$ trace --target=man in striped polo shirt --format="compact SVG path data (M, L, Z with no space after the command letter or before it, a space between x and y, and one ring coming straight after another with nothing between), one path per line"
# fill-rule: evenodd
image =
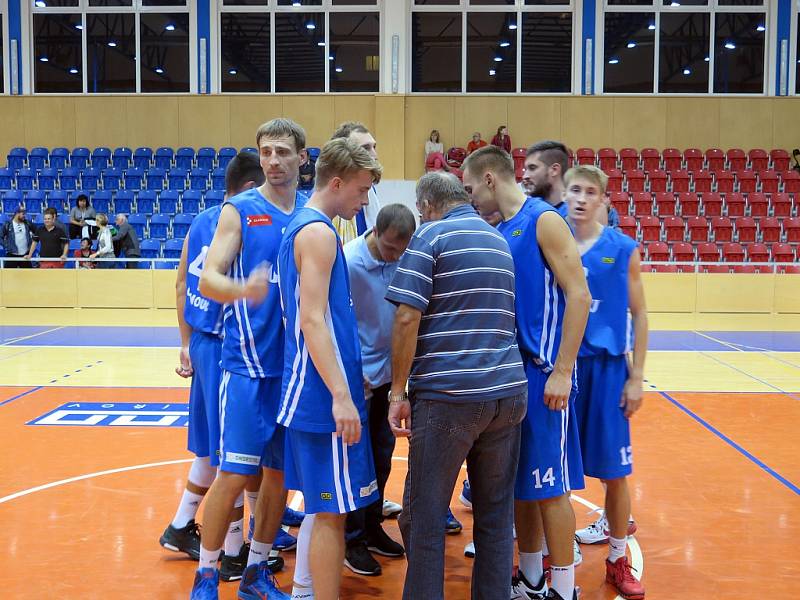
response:
M444 548L444 521L452 491L466 458L472 490L477 555L473 573L473 599L493 599L508 597L513 555L513 488L520 441L520 425L527 408L527 382L515 337L514 288L514 264L506 240L477 215L462 184L451 173L431 172L420 179L415 192L423 223L412 238L385 297L398 305L392 335L392 382L390 395L389 422L396 437L411 436L409 461L400 526L409 559L403 600L443 600ZM408 380L410 400L404 395Z

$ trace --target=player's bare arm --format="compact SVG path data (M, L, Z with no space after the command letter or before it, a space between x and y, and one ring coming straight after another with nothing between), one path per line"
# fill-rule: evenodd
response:
M396 311L392 333L392 380L388 418L391 429L396 437L409 437L411 430L411 408L408 399L396 400L404 396L406 386L416 349L418 332L422 314L418 309L401 303Z
M181 339L181 347L179 353L179 364L176 368L176 373L182 377L187 378L193 375L193 370L189 354L189 344L192 332L191 326L189 326L184 317L185 302L186 296L186 278L188 267L188 235L184 240L182 247L176 279L176 309L180 335Z
M643 284L641 278L640 256L638 250L633 251L629 264L628 283L629 309L631 313L634 335L634 342L632 364L627 381L624 387L621 405L625 410L625 416L629 418L641 407L643 396L643 374L648 342L648 336L649 328Z

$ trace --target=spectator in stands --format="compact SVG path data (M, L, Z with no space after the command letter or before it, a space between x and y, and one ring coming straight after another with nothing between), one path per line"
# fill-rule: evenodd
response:
M75 206L70 210L69 235L70 239L77 239L85 237L96 238L97 235L96 228L86 221L96 219L96 213L94 208L90 205L88 196L84 194L80 194L77 198Z
M140 258L141 256L138 237L135 230L129 223L125 214L119 213L116 217L117 232L112 238L117 257L124 255L125 258ZM126 268L134 269L138 267L137 262L126 262Z
M90 256L93 259L97 258L104 259L110 259L115 257L111 232L108 226L108 219L107 215L101 213L97 215L96 219L99 230L98 237L98 248L96 252ZM114 268L115 264L114 261L99 261L99 268ZM136 263L126 263L135 267L139 266ZM138 238L135 245L138 252ZM135 232L131 231L132 235L135 237Z
M567 171L568 155L566 147L561 142L547 140L538 142L528 148L524 165L522 184L529 196L541 198L552 206L565 218L567 217L567 205L564 199L565 188L563 181L563 174Z
M508 130L506 125L502 125L498 127L496 135L492 139L491 144L498 147L503 149L510 154L511 152L511 140L508 134Z
M4 224L2 230L2 245L5 249L6 257L25 259L31 244L34 232L32 226L26 219L26 211L24 207L20 205L17 208L12 219ZM3 266L7 268L30 268L30 263L24 260L18 260L16 261L4 261Z
M440 140L440 135L438 130L433 129L430 134L427 142L426 140L425 147L425 156L426 162L428 157L432 153L437 152L443 154L444 152L443 145Z
M80 248L75 250L73 256L77 259L76 268L87 269L92 269L96 267L96 263L91 260L93 254L92 249L92 240L88 237L81 238L81 244Z
M41 245L40 258L45 259L61 259L59 260L44 260L40 262L40 268L44 269L55 268L63 268L68 252L69 240L65 230L57 222L57 213L54 207L48 207L44 212L44 225L38 227L33 234L31 246L26 258L30 260L36 250L37 246Z
M481 135L480 132L473 132L472 139L467 146L467 153L470 154L476 150L487 145L486 141L481 139ZM509 144L510 146L510 139Z
M299 173L300 181L297 189L306 191L313 190L315 177L315 164L310 159L307 162L300 166Z
M605 195L603 199L603 203L598 210L597 221L602 225L615 229L619 229L619 216L617 210L611 205L609 196Z

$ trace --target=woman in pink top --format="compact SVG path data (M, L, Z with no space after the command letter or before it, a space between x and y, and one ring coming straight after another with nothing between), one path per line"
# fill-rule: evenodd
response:
M508 132L507 126L503 125L498 128L497 133L492 139L491 143L495 146L499 147L505 150L506 152L511 153L511 141Z

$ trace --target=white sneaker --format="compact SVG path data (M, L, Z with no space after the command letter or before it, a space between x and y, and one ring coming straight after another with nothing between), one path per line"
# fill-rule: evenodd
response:
M382 514L384 518L393 518L397 516L402 510L402 506L394 502L388 500L384 500L382 508Z
M573 543L574 549L573 548L574 563L575 568L581 564L583 559L581 550L576 536Z
M518 571L517 577L512 577L511 600L546 600L548 594L547 575L543 573L538 584L535 585L528 581L522 572Z
M576 538L580 544L600 544L608 542L610 536L609 525L604 513L601 512L601 516L596 521L584 528L576 531ZM637 528L635 520L629 519L627 535L632 535L636 532Z
M475 557L475 548L474 541L470 541L465 547L464 550L464 554L466 557L473 558Z

